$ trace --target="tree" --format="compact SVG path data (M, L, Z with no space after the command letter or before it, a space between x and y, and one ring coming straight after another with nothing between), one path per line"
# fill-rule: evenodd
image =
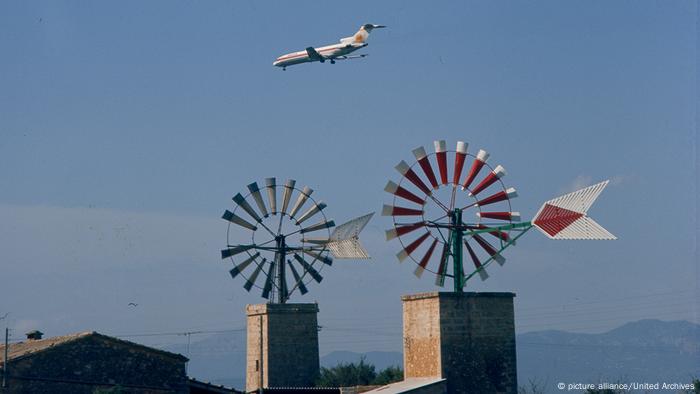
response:
M340 363L334 367L330 368L321 367L319 378L316 380L316 387L349 387L361 385L384 385L403 380L403 370L397 366L391 366L377 373L374 365L365 362L365 358L363 356L358 363Z
M374 366L365 362L365 358L363 356L359 363L341 363L331 368L321 367L320 374L316 384L317 387L344 387L360 385L368 385L373 382L377 375Z
M395 382L403 380L403 371L401 367L395 366L390 366L383 370L378 373L372 384L377 385L386 385Z

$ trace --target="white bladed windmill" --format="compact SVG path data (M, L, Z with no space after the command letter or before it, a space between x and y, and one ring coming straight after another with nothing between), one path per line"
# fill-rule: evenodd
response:
M229 272L233 278L240 276L245 279L244 288L249 292L254 286L262 289L262 297L277 303L285 303L295 291L304 294L308 292L307 285L312 281L320 282L323 278L320 273L324 266L331 266L334 259L368 259L369 255L359 242L359 234L373 214L364 215L337 227L331 235L330 229L335 227L335 221L327 219L325 212L326 204L311 197L313 190L307 186L302 189L296 188L296 180L289 179L282 185L278 185L275 178L267 178L262 190L255 181L248 185L248 194L237 193L233 198L236 207L231 211L225 210L222 218L228 222L226 249L221 250L221 259L229 259L235 265ZM233 229L247 231L251 233L250 243L240 243L235 239L241 234ZM276 198L281 194L281 207ZM263 191L267 196L267 205L263 196ZM291 286L287 274L292 275Z
M411 165L402 160L396 167L402 178L398 183L389 180L384 190L393 196L393 204L383 206L382 215L393 217L393 227L385 232L387 240L398 239L403 247L396 256L401 263L410 257L417 265L414 274L419 277L426 271L436 274L436 285L443 287L446 278L453 278L455 292L461 292L469 279L478 274L482 280L488 279L487 266L494 261L501 265L506 262L502 252L530 229L536 227L551 239L608 240L616 238L587 215L587 211L609 181L605 181L545 202L532 221L521 222L520 213L512 209L511 202L517 195L516 190L502 182L506 172L502 165L491 166L488 162L490 155L484 150L478 150L475 154L469 153L467 143L459 141L454 151L447 151L445 140L435 141L435 152L428 154L423 146L413 150L415 161ZM468 273L463 257L465 250L473 264L473 269ZM468 160L472 162L466 176L462 178L463 169ZM433 169L433 162L437 164L439 179Z

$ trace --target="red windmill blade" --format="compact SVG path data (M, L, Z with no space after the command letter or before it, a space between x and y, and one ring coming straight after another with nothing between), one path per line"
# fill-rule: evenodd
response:
M438 189L438 183L427 155L425 150L422 146L413 150L413 153L419 165L428 179L434 189Z
M434 147L442 184L444 185L448 183L447 162L447 157L446 144L445 140L438 140L434 142Z
M471 184L483 167L488 159L490 155L484 150L479 150L473 162L466 179L465 180L462 185L462 189L468 189Z
M499 164L495 169L490 172L476 187L469 192L469 195L476 195L497 181L501 178L506 175L505 169Z
M455 155L454 170L453 182L452 183L456 185L459 184L459 180L460 180L468 148L468 143L462 141L458 141L457 143Z

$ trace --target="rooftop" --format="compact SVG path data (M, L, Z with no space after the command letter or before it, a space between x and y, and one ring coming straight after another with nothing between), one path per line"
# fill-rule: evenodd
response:
M13 360L29 356L36 353L87 337L95 336L115 342L117 342L131 346L138 347L146 351L155 352L171 358L178 358L187 361L187 358L179 354L169 352L128 341L105 335L92 331L77 333L66 335L34 340L27 340L15 343L10 343L8 347L8 359ZM5 346L0 344L0 354L3 354ZM0 360L0 366L4 365L4 360Z

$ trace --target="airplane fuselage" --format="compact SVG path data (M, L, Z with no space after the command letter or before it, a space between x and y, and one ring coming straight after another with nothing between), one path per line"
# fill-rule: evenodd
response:
M314 48L323 58L322 60L316 59L310 57L308 51L304 50L290 53L278 57L272 66L275 66L284 68L288 66L309 62L330 60L332 61L337 58L341 58L351 53L368 45L367 43L352 43L350 44L341 43L315 48Z

